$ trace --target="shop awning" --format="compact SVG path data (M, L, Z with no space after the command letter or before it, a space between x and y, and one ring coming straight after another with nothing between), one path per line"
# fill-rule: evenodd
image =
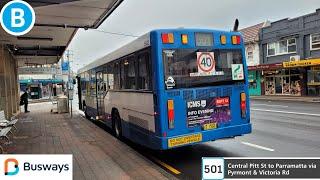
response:
M52 84L63 83L63 80L61 79L29 79L25 80L19 80L19 83L22 84L30 84L35 83L44 85L47 84Z
M248 66L248 70L262 70L273 69L282 68L283 66L283 64L281 63L276 63L274 64L264 64L253 66Z
M287 62L283 62L283 67L285 68L300 67L304 67L313 66L320 65L320 59L309 59L307 60L291 61Z
M306 59L308 60L291 61L287 61L282 63L268 64L264 64L253 66L248 66L248 70L266 70L282 68L287 68L302 67L315 66L320 65L320 59Z
M82 28L86 29L99 27L106 18L120 5L123 0L48 0L44 1L34 0L25 0L34 7L36 15L36 24L32 31L25 35L20 37L12 36L8 34L0 27L0 43L7 45L9 49L18 61L18 66L32 65L49 64L57 63L66 49L76 32L78 28ZM0 8L1 8L10 0L0 1Z

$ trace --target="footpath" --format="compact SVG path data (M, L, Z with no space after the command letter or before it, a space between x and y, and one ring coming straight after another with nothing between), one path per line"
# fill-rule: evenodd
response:
M80 180L85 179L90 180L123 179L157 179L161 180L170 179L176 179L176 178L140 154L124 143L120 141L104 130L88 120L75 111L72 119L69 114L55 114L49 113L53 104L45 102L43 103L29 104L30 113L20 113L17 125L17 130L13 132L14 135L10 137L11 143L5 147L6 154L73 154L73 175L75 180Z

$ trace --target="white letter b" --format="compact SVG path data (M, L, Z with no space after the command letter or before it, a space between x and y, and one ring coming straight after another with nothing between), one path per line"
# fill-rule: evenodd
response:
M12 8L11 13L11 26L17 28L24 26L25 22L25 19L22 17L24 17L24 13L23 9L17 8Z

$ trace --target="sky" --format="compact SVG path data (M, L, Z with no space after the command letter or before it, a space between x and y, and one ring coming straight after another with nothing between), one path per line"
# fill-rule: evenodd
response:
M240 22L240 29L254 25L267 20L271 21L277 21L286 18L293 18L314 12L318 8L320 8L320 0L125 0L106 20L97 30L87 30L79 29L73 40L71 42L68 49L72 51L73 57L72 69L76 71L86 65L101 57L102 57L128 43L137 37L111 34L104 32L110 32L119 33L127 35L140 36L154 29L161 28L201 28L210 29L231 30L235 19L238 18Z

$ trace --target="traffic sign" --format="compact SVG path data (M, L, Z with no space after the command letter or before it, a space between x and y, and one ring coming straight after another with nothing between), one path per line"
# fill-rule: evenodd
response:
M231 65L232 71L232 80L242 80L244 79L244 75L243 66L242 64L233 64Z
M202 73L211 74L214 72L215 72L215 65L214 52L197 52L197 59L198 73Z

